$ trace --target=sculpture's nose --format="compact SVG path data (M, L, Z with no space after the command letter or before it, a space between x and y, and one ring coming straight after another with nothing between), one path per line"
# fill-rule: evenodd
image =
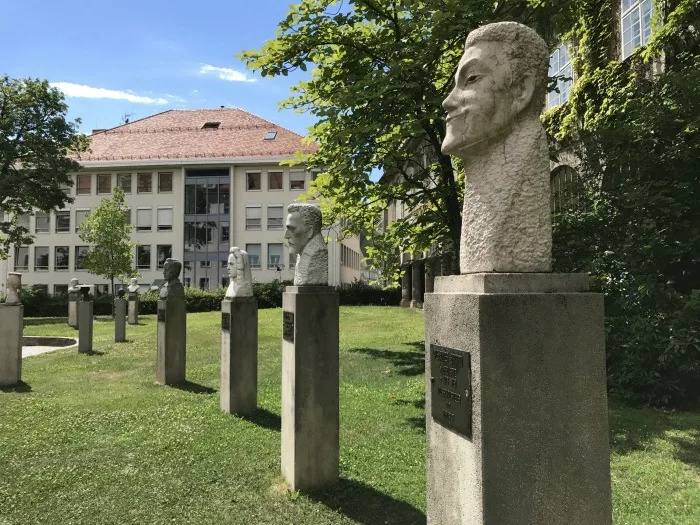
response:
M458 107L458 102L456 93L456 89L453 89L446 98L442 101L442 106L446 114L450 115L449 114Z

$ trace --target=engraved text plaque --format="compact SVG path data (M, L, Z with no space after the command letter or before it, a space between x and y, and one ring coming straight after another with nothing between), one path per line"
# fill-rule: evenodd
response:
M166 317L166 313L165 309L160 309L160 307L157 311L157 321L160 322L165 322Z
M291 343L294 343L294 313L285 311L283 314L283 339Z
M472 438L472 399L470 354L471 353L430 344L431 374L431 413L433 420L445 427L469 438Z
M222 312L222 318L221 327L223 331L230 332L231 324L231 314L228 312Z

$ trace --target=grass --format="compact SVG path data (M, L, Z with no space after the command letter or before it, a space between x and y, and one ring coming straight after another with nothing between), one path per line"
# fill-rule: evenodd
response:
M280 476L280 384L281 310L260 310L258 413L245 418L221 414L218 405L219 317L217 313L188 314L188 382L179 388L155 386L155 316L142 316L140 326L128 327L128 343L113 344L113 324L106 318L95 322L93 355L78 355L75 348L24 359L23 386L0 392L0 525L47 524L324 524L408 525L425 523L425 439L423 423L423 321L421 312L400 308L342 307L341 312L341 485L309 495L289 492ZM636 410L615 405L610 411L615 525L697 525L700 521L700 414ZM59 320L28 320L25 335L71 336L76 333Z

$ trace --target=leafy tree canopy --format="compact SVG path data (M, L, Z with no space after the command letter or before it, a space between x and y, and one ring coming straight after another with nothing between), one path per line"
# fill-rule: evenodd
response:
M47 81L35 79L12 79L4 75L0 80L0 203L4 212L9 212L9 216L0 221L0 258L6 258L10 245L32 243L28 229L17 224L17 215L31 212L35 208L47 211L60 208L72 200L61 187L72 186L72 180L68 173L78 171L81 165L68 155L75 155L88 149L88 140L77 132L78 120L71 122L66 120L67 107L62 93L57 89L50 87Z
M262 49L242 52L239 56L249 67L265 76L287 75L291 71L313 67L310 80L297 83L290 98L281 103L283 107L309 112L319 118L308 135L321 149L308 160L312 166L326 169L310 190L321 195L325 219L330 225L343 216L346 233L365 233L374 239L373 263L380 268L399 247L406 251L419 251L439 242L456 251L461 231L462 189L450 158L439 150L445 133L442 101L449 91L468 31L492 21L516 20L533 26L548 38L569 26L570 0L506 0L497 2L478 0L351 0L345 3L327 0L302 0L290 6L287 16L279 25L276 38L265 43ZM409 218L395 222L386 232L379 234L374 225L391 200L401 200L412 213ZM384 179L377 185L369 177L374 168L384 169ZM452 270L457 270L456 258L452 259Z

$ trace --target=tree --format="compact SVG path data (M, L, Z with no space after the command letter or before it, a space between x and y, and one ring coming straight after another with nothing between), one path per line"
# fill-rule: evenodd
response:
M325 169L310 189L321 194L325 222L335 224L342 216L346 234L364 234L374 240L374 267L378 267L397 248L417 252L439 241L456 255L461 233L462 188L450 158L439 151L445 132L442 102L452 86L452 80L468 31L491 21L517 20L534 26L547 37L569 24L570 1L510 0L489 3L482 0L351 0L347 3L327 0L303 0L291 5L287 16L279 25L276 38L265 43L262 49L242 52L239 56L249 68L260 71L263 76L287 75L292 71L314 66L310 80L295 85L292 96L280 104L284 107L312 113L320 120L309 129L309 137L319 145L319 151L306 160L313 167ZM388 231L378 234L374 223L392 200L402 200L411 212L409 219L394 223ZM373 183L369 176L374 168L382 168L387 176L381 184ZM457 259L453 256L451 270L458 271Z
M113 189L112 198L104 198L91 214L82 222L79 228L79 236L81 240L91 245L86 255L84 263L89 272L98 275L108 278L111 282L111 289L114 294L114 278L123 279L140 275L133 266L133 254L136 243L132 241L130 236L133 226L128 222L126 213L128 209L124 203L124 193L121 187L117 186Z
M62 93L57 89L50 87L47 81L35 79L12 79L4 75L0 80L0 204L2 211L10 213L0 223L0 258L5 259L11 245L27 244L33 242L28 229L17 224L17 216L29 212L36 208L46 211L61 208L73 199L65 193L65 186L72 186L72 180L68 173L80 170L80 164L70 155L78 155L89 148L87 138L77 133L78 119L72 122L66 120L67 107Z

